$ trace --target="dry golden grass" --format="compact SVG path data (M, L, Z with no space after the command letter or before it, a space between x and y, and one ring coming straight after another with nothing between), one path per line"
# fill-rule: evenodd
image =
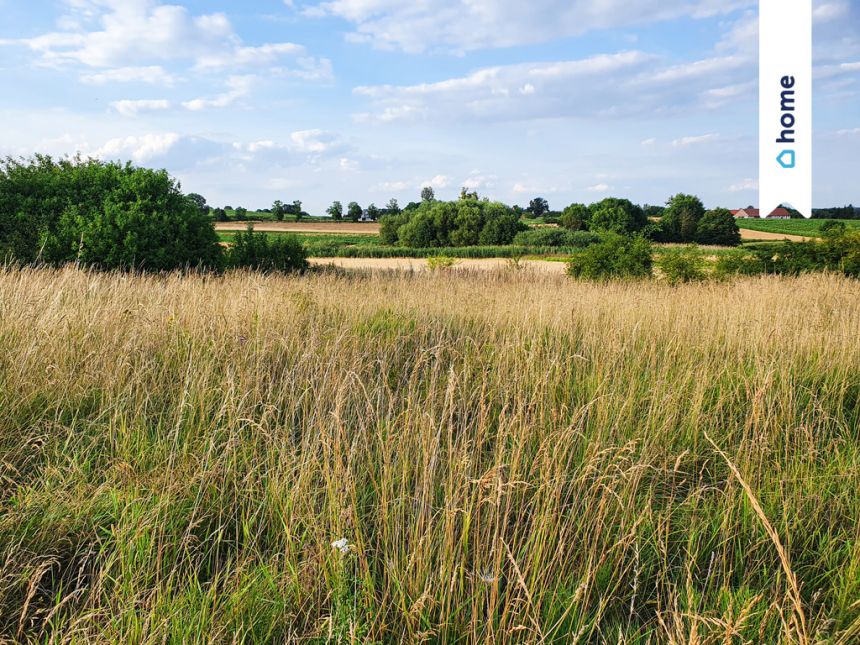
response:
M588 284L530 271L306 276L147 277L48 270L0 271L0 640L54 642L260 642L857 643L860 630L860 283L827 275L671 287L654 282Z

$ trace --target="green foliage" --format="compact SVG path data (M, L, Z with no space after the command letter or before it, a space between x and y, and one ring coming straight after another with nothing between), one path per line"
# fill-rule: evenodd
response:
M694 246L665 249L660 258L659 266L666 280L672 284L686 283L703 280L706 276L704 270L705 261L701 250Z
M283 221L286 213L286 209L284 203L280 200L275 200L271 210L274 217L277 221Z
M203 214L209 214L209 207L206 200L202 195L195 193L190 193L185 197Z
M430 186L424 186L421 191L421 202L430 202L435 201L435 193L434 189Z
M343 218L343 207L340 201L335 200L332 204L327 210L327 212L334 220L339 221Z
M583 204L575 203L566 207L562 212L559 223L563 227L572 231L587 230L591 217L591 213L588 207Z
M227 265L232 268L246 268L263 271L279 271L283 272L304 271L308 267L306 251L297 237L293 235L280 235L271 237L263 233L255 233L250 223L247 229L234 237L234 241L227 254Z
M428 266L431 271L436 272L449 270L458 264L458 259L448 256L440 255L438 256L433 256L428 258L427 261Z
M537 197L532 199L527 210L534 218L538 218L549 212L549 205L546 199L541 197Z
M820 227L819 231L822 236L826 238L835 237L839 237L843 235L848 231L845 222L833 220L826 220Z
M380 235L383 243L413 248L488 245L506 245L512 242L517 233L525 229L512 210L502 204L469 198L451 202L425 201L416 208L382 217Z
M738 249L718 256L714 272L715 276L721 278L733 276L747 276L758 275L765 272L766 268L765 263L759 255L753 252L741 249Z
M54 161L50 157L38 156L31 160L6 159L0 166L0 255L26 263L38 260L56 265L74 261L101 269L129 269L157 271L189 267L219 268L221 251L210 219L195 202L181 193L178 185L166 172L79 158Z
M362 208L358 203L353 201L348 204L347 211L347 215L350 220L354 222L358 222L361 218L362 214Z
M847 230L860 230L860 220L793 219L788 220L764 219L755 218L751 219L737 219L737 224L741 229L811 237L817 237L823 235L822 229L831 225L830 222L844 225Z
M819 241L812 240L797 243L787 241L774 244L757 245L754 252L767 273L793 275L826 270L841 273L849 277L860 278L860 231L847 229L841 234L837 229Z
M589 210L591 214L589 225L589 230L614 232L620 234L629 234L641 231L647 225L648 221L642 208L632 203L628 199L608 198L591 206Z
M592 280L604 280L620 278L644 278L652 276L652 248L650 242L641 236L624 236L612 233L607 235L604 241L589 247L571 260L568 266L568 272L573 278Z
M664 211L661 220L662 241L669 242L692 242L696 240L698 223L705 216L705 209L700 199L695 196L684 194L678 194L670 198Z
M721 208L709 211L698 221L696 228L695 241L700 244L731 246L738 246L741 242L741 235L735 218L729 210Z
M547 228L537 228L519 232L514 238L513 243L519 246L556 247L577 248L585 248L602 240L601 235L585 231L545 227Z

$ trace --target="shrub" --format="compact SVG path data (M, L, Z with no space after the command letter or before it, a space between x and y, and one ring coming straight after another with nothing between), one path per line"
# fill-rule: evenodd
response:
M227 256L227 264L232 268L245 268L263 271L280 271L284 272L303 271L308 267L306 250L295 235L281 235L270 237L264 233L254 233L253 226L249 224L246 230L236 235L232 246L229 250Z
M73 261L103 269L129 269L157 271L189 267L219 268L221 261L221 249L210 218L191 200L182 194L177 183L163 170L157 171L95 160L67 159L56 161L46 156L38 156L31 160L8 159L0 164L0 254L25 263L39 260L56 265Z
M584 231L575 231L558 228L538 228L520 232L515 236L513 243L519 246L579 248L585 248L602 240L601 235Z
M718 257L715 268L715 276L721 278L732 276L747 276L758 275L765 272L766 268L765 263L757 253L739 249L723 254Z
M721 208L709 211L697 222L695 238L697 243L702 244L729 246L738 246L741 242L741 235L735 218L729 210Z
M632 237L615 234L609 234L603 242L591 246L570 261L568 265L568 274L575 278L593 280L604 280L616 278L643 278L652 276L652 248L650 242L641 236Z
M443 256L434 256L427 258L427 263L430 270L434 272L449 270L458 264L459 260L455 258L447 256Z
M703 254L696 246L678 248L669 248L664 251L660 259L659 266L667 281L673 284L686 283L705 279Z

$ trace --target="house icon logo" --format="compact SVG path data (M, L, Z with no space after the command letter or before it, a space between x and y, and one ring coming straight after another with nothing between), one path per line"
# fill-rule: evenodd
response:
M796 156L794 150L784 150L777 158L777 162L782 166L780 167L787 169L791 169L795 168L796 164Z

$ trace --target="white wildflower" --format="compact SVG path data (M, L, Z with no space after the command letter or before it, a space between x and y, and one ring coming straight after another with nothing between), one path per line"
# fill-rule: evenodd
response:
M332 548L336 549L342 554L346 554L351 550L352 546L348 542L347 538L342 538L331 543Z

